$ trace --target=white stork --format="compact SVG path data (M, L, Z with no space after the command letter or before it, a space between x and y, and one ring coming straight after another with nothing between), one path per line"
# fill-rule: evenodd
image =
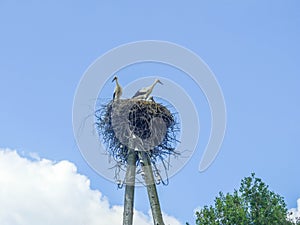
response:
M118 98L119 100L122 94L122 88L119 84L118 82L118 78L119 77L115 76L112 81L113 82L115 81L116 82L116 86L113 94L113 102L116 98L118 101Z
M157 83L164 84L159 80L157 78L151 86L142 88L136 92L134 96L132 98L134 99L147 100L149 96L153 90L154 87Z

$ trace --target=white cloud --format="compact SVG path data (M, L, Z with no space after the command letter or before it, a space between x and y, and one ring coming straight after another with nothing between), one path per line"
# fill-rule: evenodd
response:
M90 189L90 180L85 176L78 174L76 166L68 161L53 162L46 159L40 159L37 155L33 154L35 160L30 160L21 156L15 151L0 149L0 224L3 225L70 225L117 225L122 224L122 220L123 206L110 206L108 199L102 195L100 191ZM134 224L139 225L152 225L150 216L135 210L134 217ZM164 214L165 224L180 225L180 223L173 217Z
M297 208L293 208L289 210L289 214L288 217L291 221L296 222L297 219L300 219L300 197L297 201Z

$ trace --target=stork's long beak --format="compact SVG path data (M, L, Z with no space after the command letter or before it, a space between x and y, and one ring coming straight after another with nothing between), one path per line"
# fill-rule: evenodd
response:
M159 83L163 85L163 84L159 79L158 82Z
M113 82L118 78L115 76L112 81Z

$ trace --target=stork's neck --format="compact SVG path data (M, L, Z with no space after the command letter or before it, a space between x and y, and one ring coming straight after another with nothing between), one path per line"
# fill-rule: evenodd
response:
M151 92L152 91L154 87L158 82L157 79L150 87Z

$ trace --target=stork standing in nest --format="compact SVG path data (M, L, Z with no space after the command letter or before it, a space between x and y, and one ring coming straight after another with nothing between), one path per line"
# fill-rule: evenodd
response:
M112 81L113 82L115 81L116 82L116 86L113 94L113 101L120 99L120 98L122 94L122 88L119 84L118 82L118 78L119 77L115 76Z
M144 100L147 100L149 96L152 92L154 88L157 83L164 84L158 79L157 78L151 86L142 88L136 92L134 96L133 95L132 99Z

